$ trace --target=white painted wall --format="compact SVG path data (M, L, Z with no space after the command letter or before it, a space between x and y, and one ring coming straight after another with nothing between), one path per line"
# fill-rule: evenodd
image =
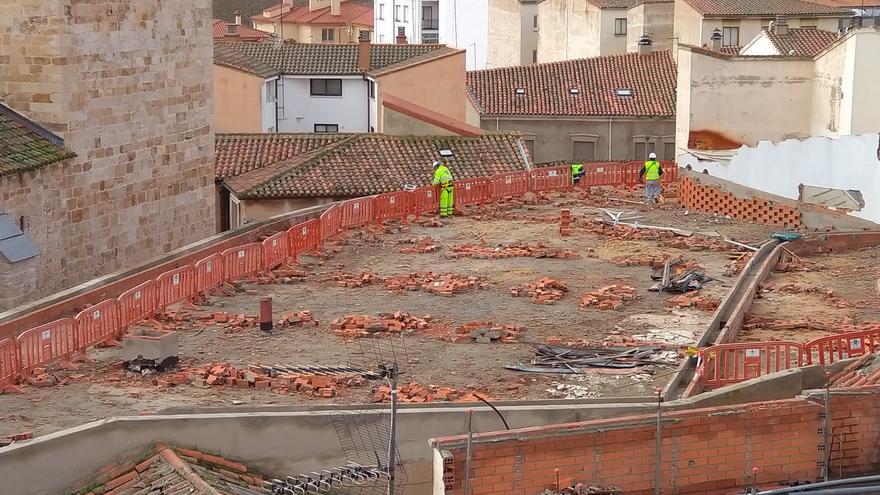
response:
M279 120L279 132L313 132L315 124L337 124L340 132L367 132L367 93L366 82L360 77L342 78L342 97L310 96L310 77L283 76L284 118Z
M768 56L785 55L780 53L768 36L766 32L763 32L751 41L744 47L740 50L740 54L746 56Z
M391 44L395 42L398 26L404 26L409 43L420 43L421 5L421 0L374 0L374 27L372 37L372 42ZM395 20L395 10L399 5L401 13L400 21ZM406 10L406 16L403 15Z
M370 79L373 84L375 89L374 92L373 97L369 99L369 125L372 126L375 132L382 132L379 128L378 121L379 123L378 114L379 110L378 106L379 94L379 86L374 80Z
M262 132L272 132L276 131L275 127L276 123L276 102L274 99L267 102L267 83L275 87L277 78L265 80L261 90L261 126Z
M488 51L488 24L489 0L439 0L439 33L440 43L467 50L466 65L466 70L477 70L487 68Z
M727 180L762 191L792 199L798 199L798 184L803 184L840 189L853 189L861 191L866 205L860 212L851 212L853 216L880 224L880 160L877 155L880 148L880 134L869 134L845 136L838 138L816 137L805 140L789 140L776 144L766 141L761 142L755 147L741 147L729 164L697 160L693 155L685 154L678 157L679 166L691 166L696 172L707 170L709 175Z

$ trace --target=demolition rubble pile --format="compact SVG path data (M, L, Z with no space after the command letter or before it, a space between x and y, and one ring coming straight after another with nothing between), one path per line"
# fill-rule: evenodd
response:
M423 386L417 383L410 383L399 387L398 394L398 401L405 403L453 402L475 402L480 400L479 396L487 400L494 400L487 395L478 391L463 391L448 387L441 387L434 385ZM372 395L372 403L386 403L391 401L391 389L386 386L379 386Z
M214 323L223 326L230 331L237 331L257 326L259 323L259 317L255 315L239 314L231 314L224 312L215 312L199 318L209 320ZM307 326L319 326L320 322L314 318L311 312L307 310L296 312L287 312L282 314L275 322L274 329L287 328L299 328Z
M565 281L548 278L542 278L537 283L531 284L523 284L510 288L510 294L514 297L528 296L532 298L532 302L536 304L553 304L563 298L568 289L567 285Z
M551 248L541 243L531 245L523 243L521 244L510 244L498 246L489 246L484 243L478 244L465 244L454 246L450 249L449 257L457 258L496 259L522 257L565 259L577 259L581 257L576 251L564 249Z
M509 343L517 342L525 331L523 327L512 325L499 325L492 321L474 321L463 324L456 329L451 338L452 342L465 342L488 343L496 342Z
M506 365L506 369L518 371L537 373L577 374L583 368L605 368L628 369L650 365L671 365L676 363L678 352L650 346L636 347L611 347L607 346L569 347L538 344L534 345L535 356L529 364Z
M488 284L482 277L472 276L465 276L453 273L441 274L430 272L416 272L392 277L386 277L383 282L389 291L401 294L405 291L423 291L438 295L449 296L472 289L488 289Z
M601 310L612 309L617 309L623 305L625 301L633 301L639 297L633 287L624 285L612 285L603 287L596 291L584 293L581 297L580 306L583 308L594 306Z
M335 334L345 338L354 338L367 337L375 334L383 335L399 334L405 332L422 331L430 329L430 315L419 318L403 312L379 313L376 317L365 315L350 315L334 320L330 325Z
M701 296L698 291L694 291L681 294L670 298L666 300L666 307L680 309L694 307L701 310L708 311L714 311L721 304L719 299L706 296Z

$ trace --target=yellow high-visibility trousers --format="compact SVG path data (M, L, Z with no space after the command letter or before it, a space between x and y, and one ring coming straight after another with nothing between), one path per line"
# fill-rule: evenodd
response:
M453 216L454 203L453 194L453 185L450 183L440 187L440 217L449 217Z

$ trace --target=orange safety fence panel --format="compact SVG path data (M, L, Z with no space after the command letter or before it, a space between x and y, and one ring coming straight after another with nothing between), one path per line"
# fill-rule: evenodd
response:
M298 255L304 252L317 250L322 240L321 235L321 223L319 219L312 219L293 226L287 230L290 256L297 260Z
M281 231L269 237L262 242L262 261L264 270L270 270L280 265L285 262L289 255L289 241L286 231Z
M320 217L321 225L321 242L322 242L335 236L341 231L342 221L341 211L337 205L333 205L328 209L324 211Z
M76 322L70 318L64 318L27 330L15 338L19 354L18 368L23 375L31 374L35 368L44 366L51 363L62 361L70 362L77 349Z
M779 371L795 368L802 366L805 360L804 349L800 344L791 342L769 342L759 343L746 343L722 344L701 350L698 356L698 375L700 380L706 387L711 388L736 383L755 378Z
M256 274L263 269L262 258L262 245L259 243L250 243L225 250L222 254L224 261L224 273L225 281L231 282L241 278Z
M563 166L561 167L551 167L534 169L531 173L531 190L536 192L560 189L564 189L572 186L571 170L570 166Z
M158 294L156 290L156 284L154 280L149 280L125 292L117 298L120 317L120 326L122 332L126 331L133 323L152 317L159 310L158 299Z
M193 265L187 265L163 273L158 276L156 280L156 288L158 296L158 307L161 311L173 304L184 300L189 301L192 297L196 295L195 284L195 270Z
M399 191L395 192L380 194L374 197L373 203L374 213L374 220L380 222L391 219L398 218L406 220L407 215L412 212L412 194L406 191Z
M484 177L475 178L456 180L453 184L453 192L454 190L453 203L454 207L479 204L480 205L484 204L491 199L490 180Z
M880 344L880 330L847 333L829 336L814 340L805 345L806 364L832 364L837 361L876 352L877 348Z
M590 163L584 164L584 176L580 182L580 185L587 186L595 186L620 185L614 181L618 179L620 162L600 162L598 163Z
M100 343L109 343L117 341L123 332L120 323L120 315L118 301L114 299L107 299L80 312L75 318L76 326L77 350L84 354L86 349Z
M375 212L374 207L374 197L370 196L356 199L347 200L338 205L341 217L341 228L348 228L366 225L373 221Z
M529 191L531 186L530 176L528 172L514 172L497 174L490 177L491 190L490 195L492 199L497 199L505 197L518 197Z
M439 190L438 186L424 186L414 190L411 194L412 196L412 212L417 216L438 211L439 209Z
M219 253L215 253L200 260L194 265L195 277L195 282L194 293L203 293L219 287L224 283L225 279L223 271L223 256Z
M0 393L3 393L3 384L13 385L17 375L21 373L19 362L19 349L14 339L4 339L0 341Z

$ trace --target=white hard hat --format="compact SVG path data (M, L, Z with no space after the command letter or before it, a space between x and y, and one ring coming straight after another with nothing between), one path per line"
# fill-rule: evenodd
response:
M432 168L436 168L441 165L441 162L437 161L434 161L432 166L434 167Z
M656 153L652 152L649 155L649 159L656 159Z

